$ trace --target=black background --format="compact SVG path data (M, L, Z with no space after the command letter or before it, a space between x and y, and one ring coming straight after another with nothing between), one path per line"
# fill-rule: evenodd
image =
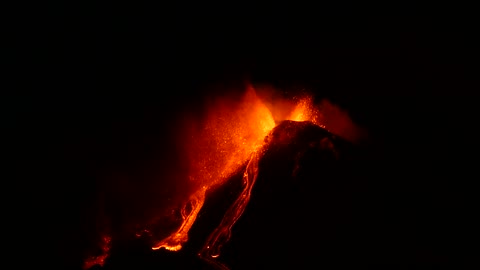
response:
M371 132L369 145L383 165L377 169L385 171L385 180L376 182L379 191L390 189L416 194L419 207L430 214L415 213L423 230L431 232L429 244L440 250L434 262L467 263L473 257L464 241L470 239L469 188L475 178L469 168L475 164L477 139L472 131L476 124L478 77L475 67L478 59L471 36L465 29L449 27L434 31L430 23L408 27L396 18L377 20L352 17L354 8L341 8L334 14L323 10L282 8L278 10L259 10L247 7L190 9L116 3L112 4L51 4L30 20L21 23L28 27L19 33L21 37L16 56L20 74L12 101L7 105L14 125L13 159L20 161L15 169L25 210L14 210L13 226L21 231L21 256L32 259L17 263L34 262L38 267L77 266L93 225L89 223L91 209L96 209L95 194L100 172L106 167L128 168L132 175L147 174L142 181L149 182L156 169L143 164L174 152L168 142L174 135L176 121L184 110L197 110L198 100L213 93L212 85L225 90L244 81L265 82L284 89L303 87L311 89L318 99L326 97L349 112L353 120ZM141 202L131 208L143 206Z

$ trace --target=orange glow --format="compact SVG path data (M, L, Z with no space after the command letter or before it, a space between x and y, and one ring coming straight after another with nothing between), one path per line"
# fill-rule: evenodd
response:
M241 101L223 100L219 100L214 102L213 106L208 108L207 119L199 134L195 134L190 147L190 152L191 180L200 182L202 186L209 186L220 184L233 174L247 161L251 154L262 145L264 138L275 125L273 118L269 110L263 103L257 95L253 87L249 86Z
M306 96L299 99L295 106L293 110L287 118L282 120L301 121L309 121L315 124L324 128L325 127L320 121L322 115L318 109L314 106L313 102L313 98L309 96Z

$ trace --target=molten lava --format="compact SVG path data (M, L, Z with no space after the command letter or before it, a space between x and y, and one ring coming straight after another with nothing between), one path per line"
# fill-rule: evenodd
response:
M242 179L242 190L239 196L225 214L220 224L210 235L202 249L199 253L199 256L205 260L213 264L221 269L228 269L222 264L213 260L219 256L221 247L230 239L233 226L243 213L250 198L251 192L258 175L258 162L260 157L258 152L254 152L247 166Z

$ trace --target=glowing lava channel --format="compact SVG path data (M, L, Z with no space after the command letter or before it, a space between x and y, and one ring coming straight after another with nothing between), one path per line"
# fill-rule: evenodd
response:
M205 188L202 188L193 195L192 195L190 199L185 206L181 209L181 213L183 221L180 227L177 231L161 241L151 249L156 250L162 248L172 251L177 251L181 249L183 244L188 240L188 232L192 226L199 212L203 205L205 198ZM192 208L189 211L188 208Z
M211 259L214 259L220 256L221 247L230 239L233 226L243 213L249 200L250 200L251 192L258 175L258 163L260 156L260 152L254 151L243 175L242 184L242 191L239 196L227 211L219 226L215 229L209 237L198 255L205 260L215 265L221 269L229 269L222 264Z

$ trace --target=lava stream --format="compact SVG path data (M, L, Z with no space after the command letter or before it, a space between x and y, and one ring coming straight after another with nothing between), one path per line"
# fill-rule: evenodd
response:
M260 156L256 150L252 155L243 175L242 182L243 188L239 196L228 210L217 228L212 232L199 254L201 258L209 262L222 269L228 269L228 268L217 262L211 259L219 257L221 248L231 237L231 230L233 226L243 213L250 198L252 189L258 176L258 163Z
M152 249L155 250L162 248L172 251L176 251L181 249L183 244L188 240L188 232L192 226L199 212L203 205L205 198L205 188L202 188L193 195L191 197L187 204L182 209L182 216L183 222L180 227L177 231L155 245ZM188 207L192 208L188 211L187 209Z

